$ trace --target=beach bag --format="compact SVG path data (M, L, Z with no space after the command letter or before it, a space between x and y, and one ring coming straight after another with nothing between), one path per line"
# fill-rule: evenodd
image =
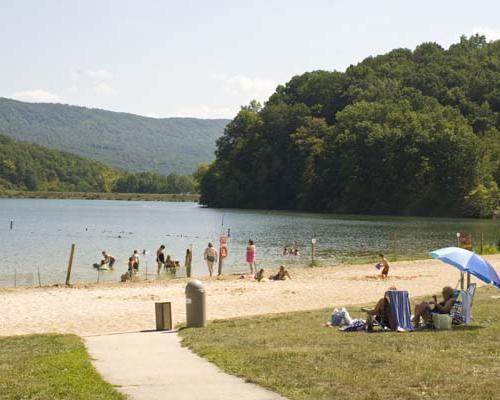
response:
M433 325L436 330L450 330L452 325L452 317L448 314L441 314L436 313L432 314L432 319Z
M352 320L348 312L345 308L341 308L339 311L336 307L332 312L331 317L331 321L330 321L332 326L339 326L350 325L352 321Z
M463 304L461 301L457 300L453 305L450 311L450 315L452 320L452 324L457 325L463 324L464 322L464 313Z

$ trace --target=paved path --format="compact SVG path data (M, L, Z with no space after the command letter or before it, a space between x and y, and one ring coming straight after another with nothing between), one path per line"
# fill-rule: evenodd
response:
M284 400L284 398L272 392L233 376L224 373L215 366L204 359L199 357L189 350L180 346L180 340L176 333L166 332L141 332L111 335L86 337L85 341L94 365L106 381L117 386L119 390L134 400L230 400L237 398L241 400Z

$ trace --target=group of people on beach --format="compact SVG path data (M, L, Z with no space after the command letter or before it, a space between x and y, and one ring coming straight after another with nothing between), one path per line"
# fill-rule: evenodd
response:
M454 305L457 300L458 292L449 286L445 286L442 290L442 294L443 300L439 303L435 294L432 301L424 301L415 305L412 319L412 323L415 328L423 326L427 326L432 323L434 313L435 314L450 314ZM390 312L390 304L387 294L377 302L374 308L361 308L361 311L366 312L367 316L367 329L371 330L374 323L377 323L386 326L390 325L390 321L391 317ZM393 286L388 289L390 291L399 290Z
M159 275L163 269L167 271L175 272L176 268L180 268L180 263L178 260L174 260L171 255L167 254L165 257L165 245L161 244L156 252L157 274Z
M266 278L264 269L262 267L258 272L256 266L256 245L251 238L247 244L245 254L250 276L259 282L267 280L284 280L287 278L291 279L289 272L285 269L284 265L279 266L277 273L273 274ZM157 274L159 275L163 270L174 272L180 267L180 262L173 259L171 255L165 254L166 246L163 244L159 246L156 252ZM209 276L212 277L214 273L214 266L219 260L220 255L217 250L210 241L202 254L207 265ZM134 250L132 255L128 259L128 277L131 278L139 272L140 260L138 250ZM94 267L102 269L112 269L116 261L115 257L105 251L101 251L103 257L100 264L94 264ZM381 278L384 279L388 277L390 265L383 253L379 254L380 261L375 267L381 271ZM283 255L290 255L299 256L299 251L295 243L291 248L284 247ZM188 248L186 256L186 264L190 255L190 251ZM146 255L146 249L141 252Z

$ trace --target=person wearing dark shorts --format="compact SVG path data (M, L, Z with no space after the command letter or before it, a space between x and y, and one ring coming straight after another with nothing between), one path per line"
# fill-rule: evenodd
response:
M163 243L157 251L156 256L156 260L158 267L157 274L160 274L162 267L164 267L165 263L165 253L164 255L165 245L164 247Z

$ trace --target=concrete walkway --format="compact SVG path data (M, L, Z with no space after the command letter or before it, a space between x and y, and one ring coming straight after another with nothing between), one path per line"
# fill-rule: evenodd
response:
M236 398L240 400L284 400L284 398L272 392L221 371L217 367L180 345L180 340L176 333L170 332L141 332L111 335L86 337L85 342L94 365L106 381L117 386L119 390L135 400L232 400Z

